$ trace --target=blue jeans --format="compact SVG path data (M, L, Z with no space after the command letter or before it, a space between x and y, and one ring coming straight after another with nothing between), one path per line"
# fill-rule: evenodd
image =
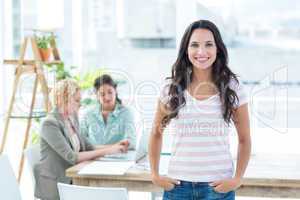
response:
M163 200L234 200L235 198L235 192L231 191L227 193L220 193L216 192L212 186L209 186L209 183L205 182L196 182L198 183L192 182L180 181L180 185L175 185L175 186L172 190L168 191L164 191L163 198Z

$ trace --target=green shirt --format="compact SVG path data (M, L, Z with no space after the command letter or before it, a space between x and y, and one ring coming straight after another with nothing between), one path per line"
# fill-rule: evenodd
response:
M109 113L105 124L101 111L101 106L99 102L97 104L87 109L80 121L80 125L81 133L83 136L87 137L90 142L95 145L99 145L112 144L119 142L120 140L127 139L129 140L130 144L129 148L135 148L136 142L136 134L135 129L134 116L130 109L117 103L113 112Z

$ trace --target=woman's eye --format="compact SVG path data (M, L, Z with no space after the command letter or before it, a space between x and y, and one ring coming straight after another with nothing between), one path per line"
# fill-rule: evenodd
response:
M207 43L206 46L208 47L212 47L214 45L211 43Z
M198 47L199 45L195 43L193 43L189 46L194 47Z

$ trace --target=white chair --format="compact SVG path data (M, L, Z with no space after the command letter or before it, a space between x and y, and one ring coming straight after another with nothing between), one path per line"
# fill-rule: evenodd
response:
M39 144L37 144L29 147L24 150L24 154L25 158L27 161L30 172L31 178L32 178L33 188L35 187L35 181L33 171L34 165L39 162L40 158L40 148Z
M0 155L0 195L1 199L10 200L21 200L21 195L17 181L12 168L8 159L7 156L2 154L3 155Z
M36 182L35 184L34 172L33 174L34 165L38 163L40 159L40 145L38 144L36 144L29 147L24 150L24 156L27 161L29 171L32 182L32 187L33 191L35 187ZM38 199L34 197L35 200L37 200Z
M128 200L128 196L127 191L125 188L115 188L95 187L81 186L58 183L58 188L60 199L61 200L83 200L87 199L92 200Z

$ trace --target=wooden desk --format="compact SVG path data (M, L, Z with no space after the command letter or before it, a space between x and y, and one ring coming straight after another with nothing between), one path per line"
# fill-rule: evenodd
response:
M271 197L279 197L300 198L300 155L276 155L261 154L252 156L242 185L237 191L237 195L242 196ZM75 185L76 185L107 187L124 187L132 191L158 192L163 190L152 184L149 171L138 169L134 167L130 168L126 174L121 176L117 175L79 175L78 171L90 162L85 162L69 168L66 172L66 175L72 178Z

